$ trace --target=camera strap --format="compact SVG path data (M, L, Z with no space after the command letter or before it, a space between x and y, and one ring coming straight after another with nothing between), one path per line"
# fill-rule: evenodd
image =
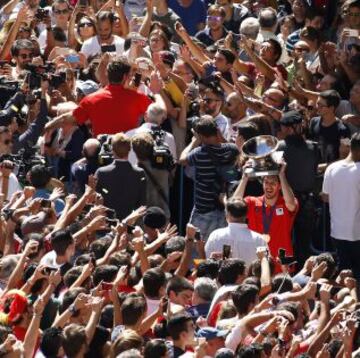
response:
M270 213L268 214L267 215L266 208L265 199L264 197L262 204L262 215L263 233L266 235L268 235L270 231L270 228L274 212L275 212L276 204L272 205L270 209Z
M164 191L154 176L150 171L145 165L139 162L138 161L138 166L144 170L146 174L149 178L153 184L158 193L163 200L167 205L169 205L167 197Z

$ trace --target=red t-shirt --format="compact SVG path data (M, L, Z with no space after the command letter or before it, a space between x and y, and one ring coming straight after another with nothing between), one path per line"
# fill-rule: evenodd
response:
M276 203L271 222L269 234L271 239L268 245L269 247L270 253L274 258L278 256L278 251L280 247L286 250L286 256L293 256L293 250L291 236L292 229L295 217L298 210L298 204L296 200L296 209L291 213L287 208L283 197L280 195ZM250 229L259 233L264 233L263 224L262 211L264 196L258 197L248 197L244 198L248 206L248 225ZM271 207L266 207L266 212L269 217L270 214Z
M122 85L109 85L104 88L94 93L87 96L80 102L78 106L73 112L73 116L75 117L78 124L84 124L88 119L91 122L94 135L105 134L115 134L121 132L125 132L139 126L139 119L145 112L151 101L148 97L129 89L125 89Z

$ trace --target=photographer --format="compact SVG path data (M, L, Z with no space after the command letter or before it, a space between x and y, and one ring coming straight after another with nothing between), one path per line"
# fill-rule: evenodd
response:
M13 68L12 75L13 79L17 80L22 71L25 70L28 64L32 63L34 55L34 47L33 43L29 40L16 40L11 48L11 55L17 66Z
M223 166L235 166L235 160L239 153L235 144L225 143L221 143L221 135L214 118L208 115L203 115L196 124L194 128L195 135L190 143L181 154L180 159L181 164L195 167L195 194L194 205L191 216L190 223L200 229L203 237L206 241L212 230L226 226L224 211L220 204L219 197L222 191L222 184L218 171Z
M169 200L169 183L170 171L165 169L160 169L154 168L151 161L152 161L153 152L155 143L151 135L147 133L139 133L132 137L131 144L138 161L138 166L144 170L147 179L146 196L146 206L157 206L164 210L167 219L170 219Z

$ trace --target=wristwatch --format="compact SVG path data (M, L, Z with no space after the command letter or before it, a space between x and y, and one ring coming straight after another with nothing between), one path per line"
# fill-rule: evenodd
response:
M68 311L72 314L70 315L74 315L77 311L76 306L75 308L75 304L71 304L68 309L70 310Z

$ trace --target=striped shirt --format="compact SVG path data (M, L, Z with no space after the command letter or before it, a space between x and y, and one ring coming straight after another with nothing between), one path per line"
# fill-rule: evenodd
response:
M196 148L189 153L187 159L188 164L195 167L195 201L194 206L199 212L206 213L214 210L217 208L219 192L219 188L216 181L217 177L216 165L209 155L208 150L217 158L220 164L225 165L231 164L239 153L238 149L235 144L229 143L218 145L207 145Z

